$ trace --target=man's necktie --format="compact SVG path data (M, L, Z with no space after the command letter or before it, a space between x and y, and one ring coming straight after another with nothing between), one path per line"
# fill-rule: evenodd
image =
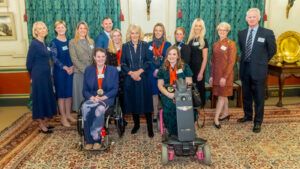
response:
M250 33L247 40L246 45L245 57L244 61L246 62L250 62L251 60L250 56L252 51L252 42L253 34L252 36L253 32L253 28L252 30L251 28Z

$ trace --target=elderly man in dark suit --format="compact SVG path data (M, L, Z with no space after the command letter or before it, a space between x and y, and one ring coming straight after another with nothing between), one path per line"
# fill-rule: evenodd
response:
M242 124L243 122L252 121L253 111L253 100L255 104L255 111L253 132L258 133L261 131L261 125L263 121L264 111L265 86L266 78L267 78L268 64L269 61L276 52L276 44L274 35L273 31L259 26L259 22L261 17L259 9L255 8L250 8L247 12L246 20L249 27L243 30L238 33L238 41L241 53L240 66L240 76L242 83L243 101L244 117L237 120Z

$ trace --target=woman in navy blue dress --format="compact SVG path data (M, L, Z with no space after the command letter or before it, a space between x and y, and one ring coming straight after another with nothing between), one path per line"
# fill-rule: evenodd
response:
M83 88L82 92L84 97L86 101L83 103L82 108L84 124L85 145L85 149L97 149L101 148L101 134L104 129L103 126L104 126L105 112L109 107L113 105L118 92L119 80L119 74L117 69L113 66L105 65L107 57L105 49L99 48L95 48L93 55L93 64L85 69L84 75Z
M50 66L49 62L51 58L51 53L50 49L45 45L44 40L48 33L48 30L46 26L43 22L38 21L33 24L32 34L34 38L31 43L29 49L27 57L26 66L31 78L32 84L32 118L38 121L40 129L40 131L46 134L51 133L53 127L48 125L48 119L52 118L56 110L56 102L53 90L50 72Z
M136 134L140 127L140 114L145 114L147 123L148 134L149 138L154 136L152 122L152 116L151 114L153 110L152 102L151 83L149 83L149 69L151 62L151 58L149 57L149 53L148 49L149 47L147 43L143 41L141 41L142 37L142 32L140 27L136 25L130 25L127 31L126 38L127 42L122 46L121 69L125 76L124 79L124 95L125 109L126 113L132 113L133 116L134 126L130 134Z
M157 73L159 69L162 65L163 64L167 49L171 46L171 43L167 41L166 37L166 33L164 25L162 23L158 23L154 26L153 31L153 38L152 36L153 41L149 42L149 46L150 56L152 58L151 69L151 76L150 74L152 86L153 107L154 112L153 116L154 122L156 122L159 106L159 96L158 98L159 91L157 85Z
M52 40L51 47L55 51L55 55L52 56L54 63L53 73L55 89L55 93L58 100L58 105L61 116L61 122L63 126L67 127L71 126L68 120L72 122L77 122L71 115L72 93L73 71L73 65L70 56L68 46L70 41L66 37L65 32L66 34L66 23L63 21L57 21L55 24L55 29L57 36L56 38Z

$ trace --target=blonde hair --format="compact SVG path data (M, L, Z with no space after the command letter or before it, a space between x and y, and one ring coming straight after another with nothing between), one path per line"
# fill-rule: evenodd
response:
M247 15L248 16L250 12L256 12L259 17L260 20L261 18L260 10L257 8L251 8L247 11L246 16L247 19Z
M177 31L182 31L184 36L185 34L186 33L184 28L182 27L177 27L174 32L174 36L175 36L176 36ZM174 37L175 41L176 43L176 38Z
M38 21L34 22L34 23L32 27L32 35L35 39L36 38L39 36L36 34L37 28L38 25L42 25L46 27L47 33L48 31L48 29L45 23L41 21Z
M110 32L110 38L108 47L108 51L112 53L116 53L117 51L116 47L112 39L113 39L113 34L117 32L121 35L121 42L122 40L122 34L120 30L116 28L114 29Z
M222 27L226 29L228 32L231 30L231 27L229 23L225 22L222 22L219 24L218 25L216 28L218 30Z
M140 26L133 24L129 25L129 26L127 30L126 37L126 42L130 41L131 39L130 38L131 32L135 30L136 31L139 33L139 40L143 40L144 35L142 31Z
M161 23L156 23L154 27L153 28L153 32L152 39L156 38L155 37L155 28L157 27L161 27L163 30L163 41L164 41L168 40L166 38L166 31L164 25Z
M87 30L87 34L85 38L88 42L90 44L92 44L92 40L89 36L88 34L89 32L89 28L86 22L82 21L80 21L77 25L76 27L74 39L75 43L77 43L79 39L79 35L78 30L80 26L80 25L84 25L85 26Z
M164 60L163 67L166 71L167 70L170 68L170 63L167 58L170 51L172 50L176 50L178 56L177 61L175 67L178 69L183 69L184 67L184 63L181 58L181 54L178 48L179 47L172 45L174 46L169 47L167 50L166 54L166 58Z
M54 28L55 30L57 26L61 24L67 29L67 27L65 21L61 20L57 20L59 21L56 21L54 25ZM57 34L56 30L55 33Z
M193 21L189 36L187 43L188 43L195 38L198 37L198 42L200 43L200 47L198 48L203 49L205 45L204 37L205 37L206 30L204 21L200 18L197 18ZM200 22L202 30L201 28L201 31L199 35L196 35L194 30L197 22Z

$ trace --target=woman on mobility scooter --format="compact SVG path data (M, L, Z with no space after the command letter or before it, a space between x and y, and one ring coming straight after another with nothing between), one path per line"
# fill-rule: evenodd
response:
M160 69L157 76L158 78L158 87L161 93L161 97L163 110L163 117L164 123L167 129L170 136L177 136L177 125L176 110L176 106L174 102L175 90L174 86L177 79L181 78L185 79L186 83L188 84L192 84L192 76L193 74L190 68L186 63L185 65L181 59L181 58L179 49L175 46L171 46L167 51L167 57L164 62L163 66Z
M115 98L118 92L118 86L119 74L116 68L105 64L107 56L105 50L101 48L95 48L93 55L93 64L85 69L84 75L83 90L83 95L86 101L83 104L81 109L83 117L84 125L84 134L85 144L84 148L87 150L94 149L96 150L101 148L101 132L105 132L104 126L105 112L109 107L114 105Z

